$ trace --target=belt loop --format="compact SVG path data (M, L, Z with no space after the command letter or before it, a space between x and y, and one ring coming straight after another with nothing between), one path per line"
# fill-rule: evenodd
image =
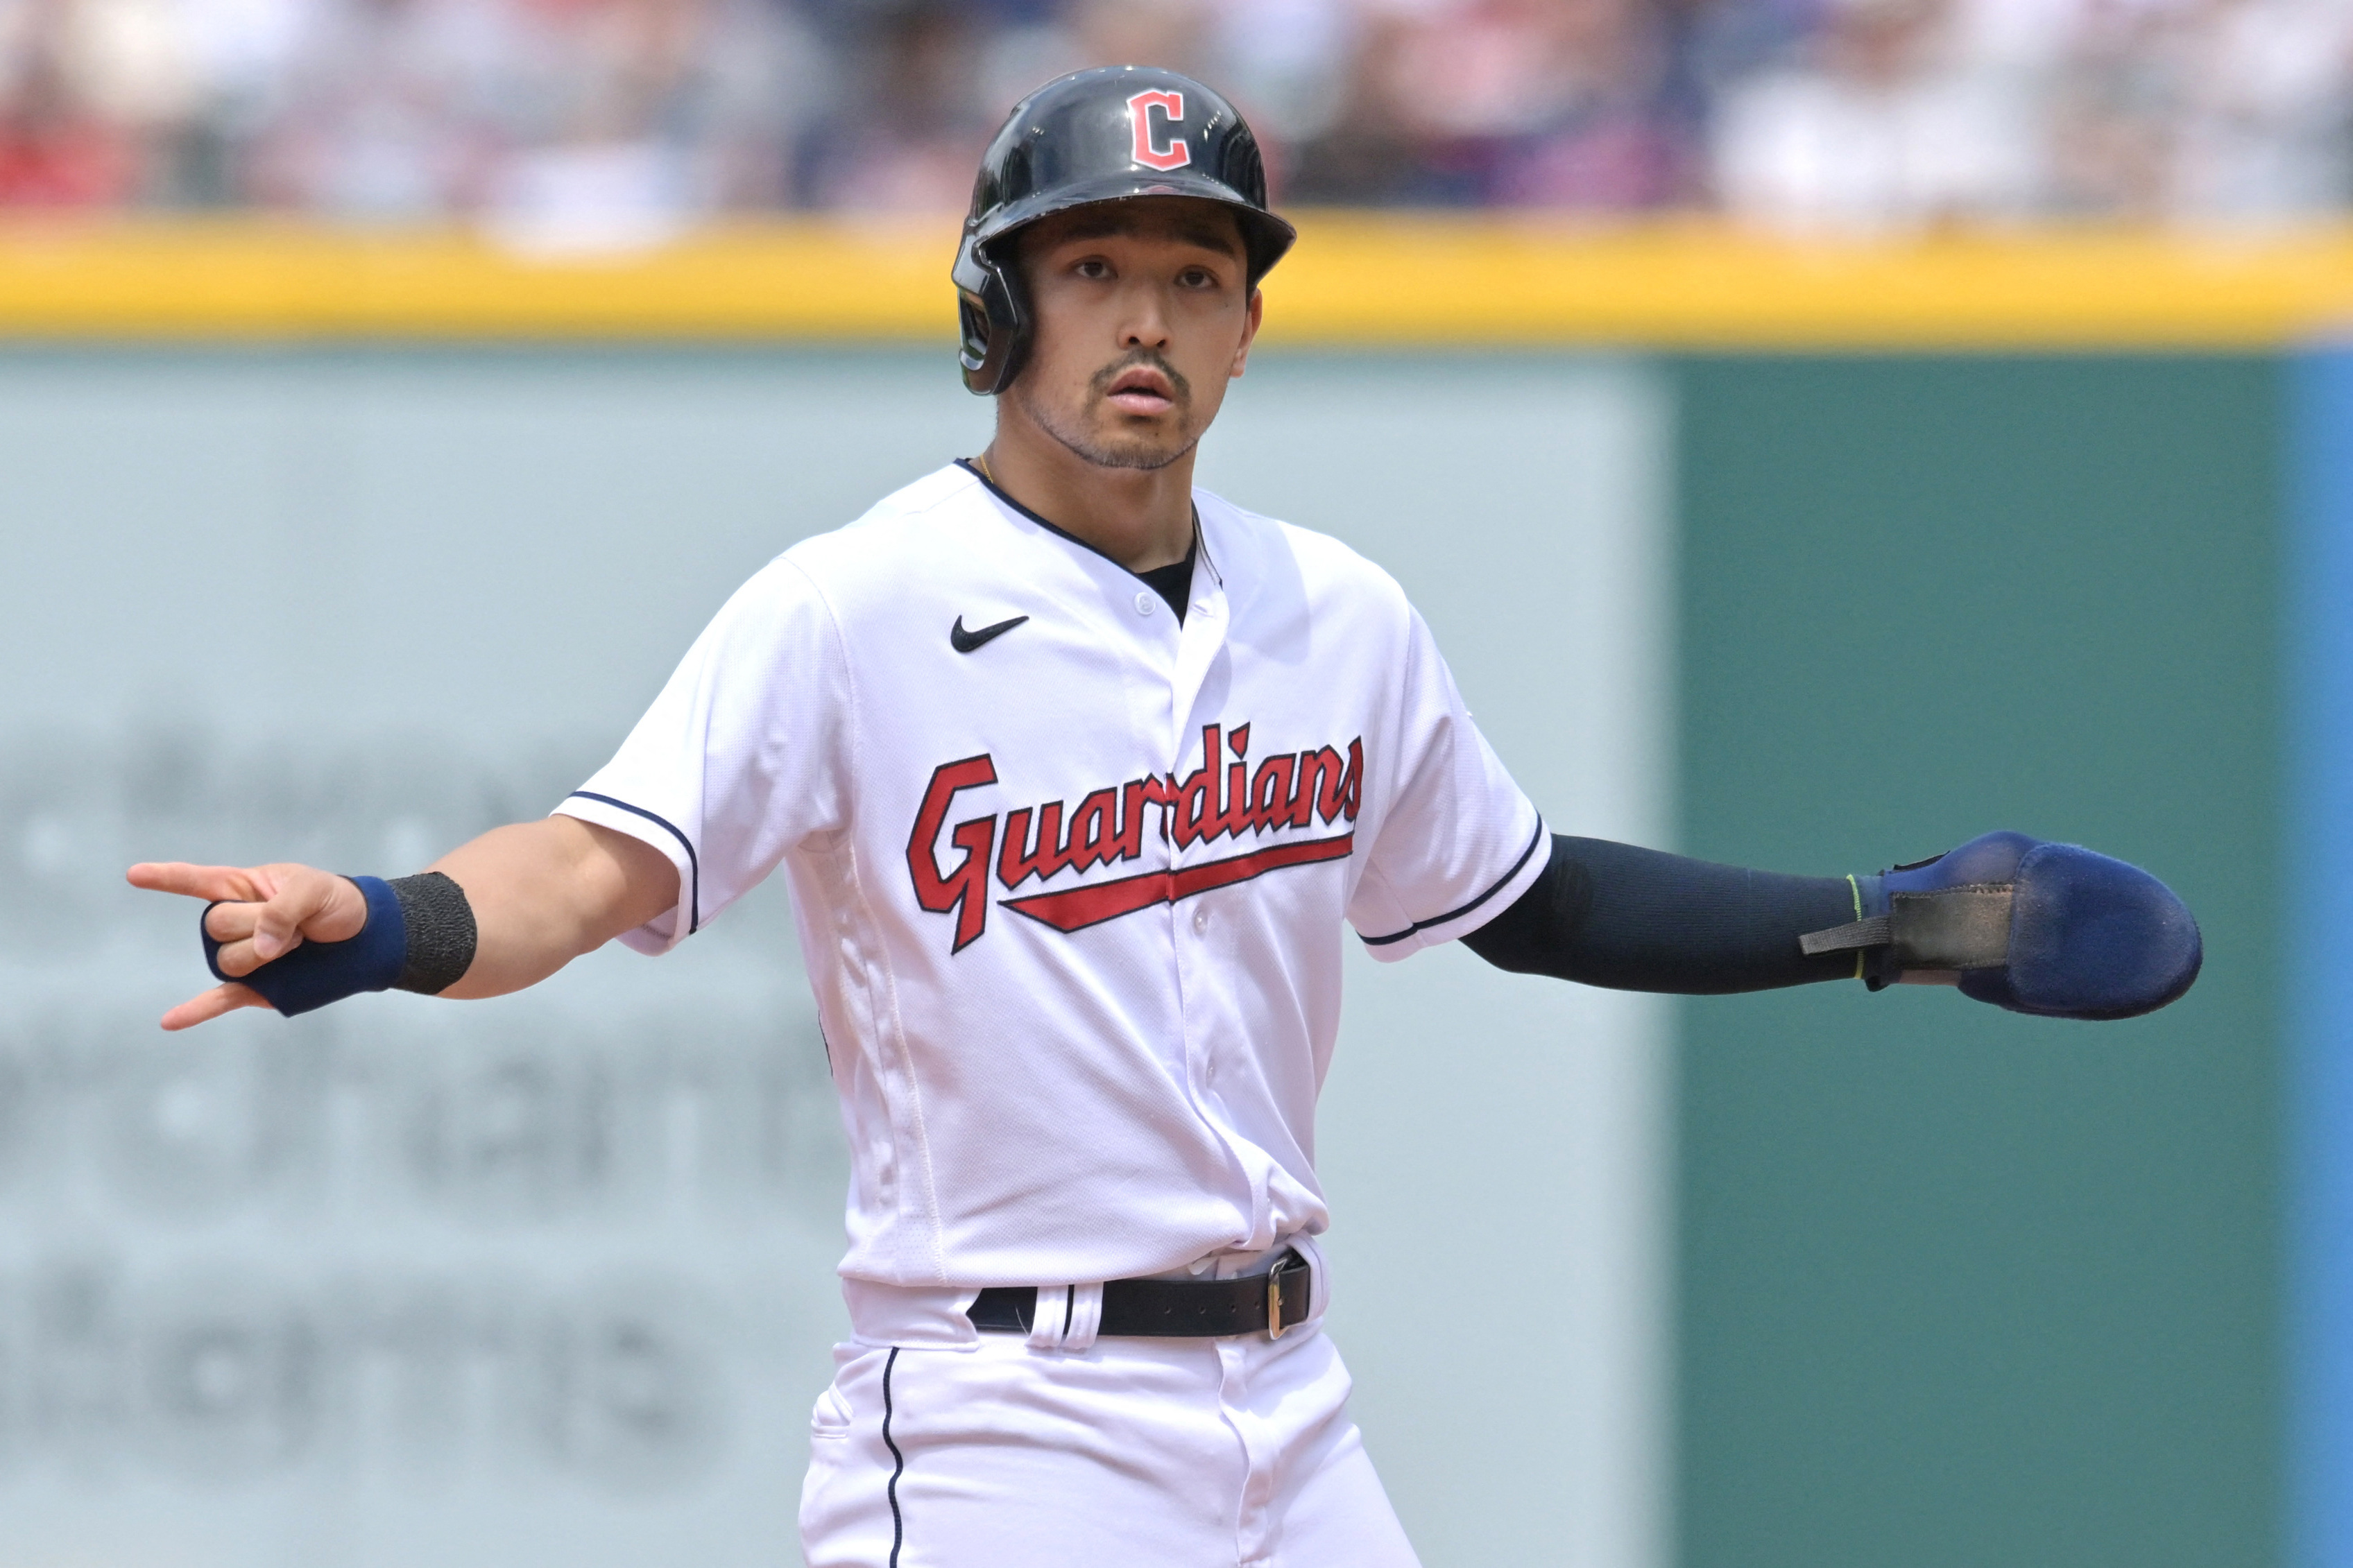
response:
M1029 1347L1036 1350L1052 1350L1060 1348L1074 1287L1041 1286L1037 1289L1031 1326L1028 1341Z
M1329 1307L1331 1288L1329 1266L1322 1250L1314 1237L1303 1234L1296 1234L1285 1238L1285 1244L1299 1253L1310 1267L1310 1297L1306 1320L1294 1327L1303 1328L1322 1319Z
M1069 1299L1068 1318L1062 1331L1061 1349L1073 1353L1082 1353L1091 1349L1095 1342L1102 1316L1103 1284L1097 1282L1074 1286Z

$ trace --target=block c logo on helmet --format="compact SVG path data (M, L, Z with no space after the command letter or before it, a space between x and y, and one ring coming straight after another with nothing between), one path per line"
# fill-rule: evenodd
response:
M1137 93L1127 100L1133 132L1133 159L1139 164L1166 173L1190 163L1190 147L1176 130L1186 115L1183 93L1175 90L1155 89ZM1166 119L1165 146L1154 134L1150 110L1160 109Z

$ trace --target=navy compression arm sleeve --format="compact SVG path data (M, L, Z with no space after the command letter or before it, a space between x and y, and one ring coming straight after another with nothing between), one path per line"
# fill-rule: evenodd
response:
M1725 994L1857 976L1853 952L1802 953L1799 937L1856 920L1856 889L1849 879L1798 877L1742 869L1606 841L1555 835L1546 872L1508 910L1461 941L1487 962L1508 971L1545 974L1607 988L1690 994Z

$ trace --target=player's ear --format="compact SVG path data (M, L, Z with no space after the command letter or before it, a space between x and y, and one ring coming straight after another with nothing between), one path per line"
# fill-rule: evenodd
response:
M1262 293L1254 286L1250 292L1243 331L1229 369L1229 378L1238 378L1245 373L1249 353L1262 321L1263 304Z

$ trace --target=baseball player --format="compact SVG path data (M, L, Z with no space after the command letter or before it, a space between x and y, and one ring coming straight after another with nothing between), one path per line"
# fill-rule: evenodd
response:
M1255 515L1191 485L1194 453L1260 328L1261 281L1295 236L1269 208L1257 144L1225 99L1167 70L1113 68L1060 78L1019 104L987 153L955 264L965 384L997 400L994 440L765 567L723 606L611 762L542 821L500 828L392 882L295 866L132 868L134 884L207 900L201 934L218 984L165 1016L174 1029L252 1005L293 1014L368 989L483 997L524 988L611 939L659 954L785 868L853 1165L842 1279L853 1333L816 1409L799 1521L813 1568L1096 1563L1398 1568L1414 1561L1347 1413L1348 1376L1328 1337L1313 1112L1338 1026L1344 925L1384 962L1458 938L1500 967L1652 992L1730 992L1835 979L1936 981L2027 1014L2126 1017L2178 997L2200 959L2195 922L2153 878L2085 850L2002 833L1889 874L1817 879L1761 874L1552 833L1477 731L1429 631L1392 579L1335 540Z

